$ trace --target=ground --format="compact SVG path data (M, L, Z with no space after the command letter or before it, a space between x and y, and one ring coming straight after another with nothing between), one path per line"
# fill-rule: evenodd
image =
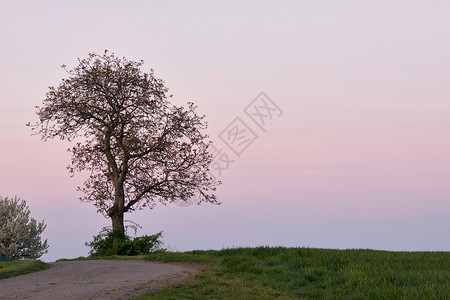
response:
M68 261L51 263L51 268L37 272L6 279L0 280L0 299L118 299L122 299L153 291L172 283L178 282L186 279L199 271L200 267L191 264L158 263L133 260L82 260L80 261Z

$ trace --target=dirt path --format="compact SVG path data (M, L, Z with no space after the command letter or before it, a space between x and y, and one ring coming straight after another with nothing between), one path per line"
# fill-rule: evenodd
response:
M115 260L91 260L87 261L76 261L51 263L51 268L33 273L0 280L0 299L109 299L125 299L169 285L186 279L199 271L199 267L181 264L170 264L128 260L119 261Z

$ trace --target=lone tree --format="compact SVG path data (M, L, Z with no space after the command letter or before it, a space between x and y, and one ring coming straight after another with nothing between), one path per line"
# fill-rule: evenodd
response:
M44 221L37 223L35 219L29 217L30 211L25 201L17 197L12 198L4 197L6 198L0 197L0 249L2 254L10 260L27 259L35 259L40 257L47 252L48 247L47 240L42 242L40 235L46 228Z
M78 171L88 171L90 176L78 190L83 192L82 201L92 202L95 207L107 217L111 218L115 244L124 237L124 213L145 207L153 208L159 202L165 205L176 200L186 201L194 196L198 198L198 203L205 202L219 204L213 192L218 184L208 171L213 158L208 149L211 142L207 141L208 136L202 132L207 126L203 116L199 116L195 111L196 106L190 102L187 109L170 104L167 94L168 90L161 79L156 79L152 69L149 74L141 71L142 61L137 62L119 58L105 50L103 56L92 53L85 59L78 59L79 65L71 70L67 70L65 65L61 66L70 74L58 87L50 87L42 106L36 108L39 121L31 128L45 140L57 137L71 141L78 140L75 146L68 149L72 154L71 163L68 168L71 175Z

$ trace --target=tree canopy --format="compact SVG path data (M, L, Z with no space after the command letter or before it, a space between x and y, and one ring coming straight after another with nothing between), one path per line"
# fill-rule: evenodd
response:
M101 212L112 219L113 229L123 234L123 214L146 206L152 208L158 203L166 204L180 199L186 201L192 197L197 197L198 201L219 204L213 192L220 182L215 182L208 169L213 157L208 152L210 142L207 135L203 132L207 126L204 117L197 114L193 103L189 102L187 108L172 105L167 94L168 90L161 79L155 78L153 70L148 73L142 71L143 60L138 62L117 57L105 51L103 55L92 53L85 59L79 59L76 67L67 71L69 76L56 87L50 87L42 106L36 108L39 121L31 128L45 140L57 137L76 142L69 150L72 154L71 164L68 168L71 174L80 171L88 171L90 175L79 190L83 192L81 200L90 202Z

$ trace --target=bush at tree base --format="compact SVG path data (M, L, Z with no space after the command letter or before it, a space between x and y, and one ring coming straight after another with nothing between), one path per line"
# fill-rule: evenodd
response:
M112 231L111 227L104 227L98 235L94 236L92 242L87 242L84 244L92 249L88 252L92 256L102 256L121 255L130 256L147 254L158 249L163 243L161 240L163 231L150 236L146 235L132 238L126 235L127 234L119 236L121 242L114 244L112 239L119 234Z

